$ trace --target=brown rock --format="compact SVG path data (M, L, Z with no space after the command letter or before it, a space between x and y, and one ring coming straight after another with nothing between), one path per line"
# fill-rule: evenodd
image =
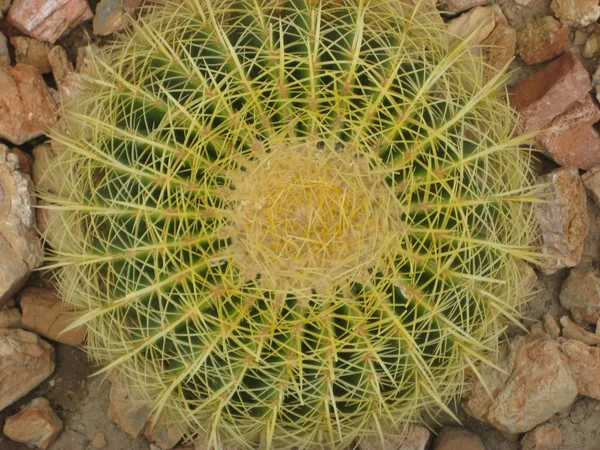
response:
M593 34L588 37L585 43L582 53L582 56L586 58L592 58L596 56L600 53L600 38L597 34Z
M485 79L490 79L501 69L511 61L515 53L516 43L516 30L507 25L497 24L489 36L481 42L484 46L483 53L488 64L496 70L486 67Z
M118 377L111 378L111 387L109 397L109 404L108 417L126 432L135 438L142 436L151 414L151 407L139 396L134 393L130 392L125 382L121 381Z
M60 87L68 74L69 74L75 71L71 63L69 62L67 54L64 48L59 45L52 47L48 55L49 62L51 66L54 79L57 85Z
M531 19L522 26L518 28L517 33L516 53L521 57L526 64L537 64L551 59L559 55L565 51L567 42L569 35L569 27L560 23L551 16L547 16L540 18L535 18Z
M0 328L21 328L21 314L19 310L15 308L10 308L8 309L0 310Z
M560 318L560 322L563 327L562 334L564 338L577 340L591 346L592 345L596 345L600 343L600 337L594 334L587 331L577 324L569 319L566 315Z
M362 450L424 450L430 436L430 432L425 427L418 425L408 425L398 432L386 433L383 444L378 436L371 436L360 440L358 447Z
M17 169L22 173L30 177L31 177L32 168L33 164L33 160L31 156L23 151L16 147L14 147L9 149L9 153L15 155L17 158Z
M545 331L551 338L556 339L560 336L560 329L557 323L554 318L547 313L543 314L543 326Z
M143 0L102 0L97 6L93 23L93 30L94 34L104 36L123 30L127 24L129 15L133 16L136 10L141 4Z
M8 49L7 40L3 33L0 32L0 64L10 65L10 57Z
M571 104L567 110L554 118L535 139L539 146L555 161L563 167L574 167L586 170L596 165L600 165L600 134L591 126L600 120L600 109L588 93L581 99Z
M104 433L98 432L95 436L91 442L92 447L95 449L102 449L106 447L107 443Z
M98 52L99 48L94 44L86 46L79 47L76 60L76 69L77 73L85 75L89 75L93 73L94 69L92 59L94 53Z
M8 11L9 8L11 4L12 0L0 0L0 18L3 18L6 11Z
M577 58L571 53L567 52L531 76L517 83L510 91L511 95L510 100L512 105L521 115L521 124L526 131L536 129L540 129L547 125L557 116L565 111L573 103L583 98L590 89L591 85L588 72Z
M580 269L573 269L563 284L559 296L560 302L563 307L570 310L574 319L579 322L584 321L594 325L600 316L600 278L596 272L592 270Z
M586 173L582 175L581 179L588 194L597 206L600 206L600 166L596 166L589 169Z
M144 434L147 439L156 444L160 448L164 450L170 450L183 438L183 432L181 428L175 424L159 423L158 425L152 428L148 423Z
M600 348L589 346L577 340L560 339L561 344L560 349L567 359L571 375L577 387L578 393L595 399L600 401Z
M474 378L473 387L463 395L463 406L466 412L477 419L490 424L502 432L509 434L522 433L549 419L553 414L569 406L574 400L577 394L577 387L571 375L566 358L559 350L559 344L546 335L534 334L516 338L513 342L509 356L501 355L498 365L508 373L503 373L485 366L480 371L489 389L490 396L478 378Z
M486 450L480 437L473 433L461 427L453 427L445 426L441 431L437 438L433 447L433 450Z
M526 434L521 442L521 446L522 450L557 450L562 443L562 432L557 426L546 423L537 427Z
M13 36L10 40L15 50L15 56L17 63L27 64L36 68L41 74L51 73L51 67L48 59L48 55L51 48L50 44L43 42L24 36Z
M81 326L68 331L64 331L71 323L73 318L72 314L63 305L61 299L54 294L50 289L33 287L26 287L21 294L20 304L22 311L22 318L23 328L31 331L58 342L68 345L76 346L81 344L85 336L86 327Z
M600 8L597 1L593 0L552 0L551 5L550 4L552 10L562 23L570 26L579 27L584 27L596 21L600 16Z
M48 401L44 398L36 398L19 413L13 416L7 418L3 430L5 435L14 441L45 450L51 445L62 430L63 425L60 419L54 412Z
M23 284L31 272L42 262L42 248L36 232L33 209L35 202L32 182L29 177L18 170L19 164L19 159L17 155L9 151L4 145L0 144L0 256L0 306L6 302Z
M488 5L488 2L484 0L446 0L442 2L444 5L444 10L451 12L460 12L465 11L478 6L483 6Z
M31 66L23 64L18 64L14 67L0 66L0 109L0 137L18 145L43 134L48 127L55 123L57 119L56 106L45 83L38 70Z
M90 9L86 0L14 0L7 17L9 22L22 32L36 39L52 43L82 23L92 18L93 14Z
M541 268L546 274L551 274L562 268L575 266L580 260L583 249L583 243L589 229L585 190L576 169L568 168L562 168L537 178L540 185L548 184L544 189L545 199L549 203L535 203L533 209L539 223L543 247L542 252L547 258Z
M54 370L54 348L34 334L20 329L0 329L0 410L13 403L28 393L51 374Z
M448 33L452 39L465 39L472 35L470 43L474 45L479 44L490 35L494 28L496 23L496 16L494 8L490 5L485 7L476 7L454 19L450 20L447 24Z

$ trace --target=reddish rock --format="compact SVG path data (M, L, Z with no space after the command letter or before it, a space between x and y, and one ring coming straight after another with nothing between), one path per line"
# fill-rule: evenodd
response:
M581 258L584 240L587 235L589 228L585 191L577 170L572 168L561 168L543 176L538 177L538 184L545 185L544 192L546 203L535 203L533 207L534 213L538 220L542 241L542 251L546 258L543 262L541 268L546 274L551 274L562 268L575 266Z
M521 115L521 124L525 130L540 129L546 126L557 116L567 110L571 104L583 98L590 89L591 85L589 74L578 59L572 53L567 52L533 75L517 83L510 91L511 95L510 100L512 105Z
M595 345L600 343L600 337L586 330L585 329L569 319L566 315L560 318L560 322L563 327L562 334L565 339L570 339L579 341L584 343L588 345Z
M546 16L542 18L535 18L531 19L517 30L517 37L516 52L523 60L527 64L537 64L551 59L559 55L565 51L567 42L569 35L569 27L560 23L551 16Z
M18 442L26 444L31 447L35 447L43 450L48 449L62 430L63 425L60 419L54 412L48 401L44 398L36 398L19 413L13 416L7 418L3 430L4 434L12 440Z
M550 4L552 10L562 23L575 27L584 27L596 21L600 16L600 8L597 0L552 0L551 5Z
M560 350L567 359L571 375L575 382L577 387L578 393L595 399L600 401L600 348L589 346L577 340L564 339L560 339Z
M463 394L463 407L466 412L477 419L490 424L502 432L508 434L514 434L526 432L548 419L555 413L571 405L577 396L577 386L571 375L567 359L560 351L558 342L543 334L533 334L523 337L517 337L511 344L510 354L502 353L497 363L504 373L485 365L480 366L480 373L488 388L488 392L478 377L473 376L473 386Z
M558 450L563 440L561 431L559 427L547 423L537 427L526 434L521 442L521 450Z
M0 111L0 137L18 145L41 135L52 125L57 121L56 105L45 83L38 70L31 66L23 64L18 64L14 67L0 66Z
M482 43L484 46L483 51L486 61L490 67L485 67L485 78L490 79L501 69L511 61L515 53L517 35L515 30L507 25L497 24L494 29Z
M81 344L84 340L86 328L82 326L76 328L68 331L64 331L71 323L73 318L72 313L63 306L61 299L54 294L50 289L33 287L27 287L21 292L20 304L22 311L22 320L23 328L31 331L58 342L68 345L76 346Z
M582 175L581 179L588 194L590 196L597 206L600 206L600 166L589 168L589 170L586 173Z
M0 410L15 402L28 393L54 372L54 348L34 334L20 329L0 329Z
M48 59L48 55L51 48L51 45L45 42L42 42L35 39L24 36L13 36L10 40L15 50L15 56L17 63L27 64L32 66L39 70L41 74L51 73L51 67Z
M451 427L445 426L441 431L435 441L433 448L433 450L486 450L480 437L464 428L458 427Z
M556 117L535 139L541 148L555 161L563 167L572 167L586 170L600 164L600 134L591 126L600 120L600 109L588 93L581 99L571 104L566 111Z
M591 324L595 324L600 316L600 278L596 272L592 270L580 269L573 269L563 284L559 295L560 303L565 309L569 309L574 319L580 322L584 321Z
M14 0L7 17L8 21L20 31L36 39L52 43L82 23L91 19L93 15L86 0Z

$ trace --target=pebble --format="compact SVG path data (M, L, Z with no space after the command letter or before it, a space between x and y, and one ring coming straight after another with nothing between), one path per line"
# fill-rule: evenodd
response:
M35 202L33 183L30 178L19 170L19 158L5 146L0 143L0 256L0 306L6 303L23 284L31 272L42 262L42 248L35 227L35 218L33 209Z
M486 450L480 437L464 428L460 427L456 427L444 426L436 439L432 450Z
M22 328L21 319L21 315L20 311L16 308L10 308L6 309L0 310L0 328Z
M545 313L542 320L544 331L553 339L557 339L560 335L560 328L557 323L555 319L549 314Z
M590 94L586 94L583 98L573 103L562 113L557 116L544 128L543 132L535 137L535 141L542 150L552 159L563 167L572 167L586 170L600 164L600 135L593 126L600 118L600 109Z
M0 329L0 411L28 393L53 373L55 367L54 358L54 348L35 334L19 329Z
M23 328L34 332L48 338L66 345L76 346L81 344L85 338L86 327L82 326L76 328L68 331L63 331L71 324L72 316L69 310L63 306L61 299L51 290L46 288L28 287L21 292L20 303L22 311L22 320Z
M0 65L0 102L0 137L18 145L40 136L52 125L58 120L56 105L40 73L35 67L24 64L18 64L13 67ZM5 113L10 110L10 114Z
M529 77L516 83L514 87L510 89L511 96L510 101L512 105L521 115L521 123L525 131L542 128L547 125L557 116L567 110L570 105L584 97L589 91L591 87L590 78L588 72L578 59L572 53L567 52L550 63L542 69Z
M577 268L570 271L569 275L562 285L559 297L561 305L566 309L570 310L572 317L578 322L585 322L594 325L600 317L600 278L597 273L593 270L582 268Z
M534 18L529 20L523 25L517 29L517 35L516 54L520 56L526 64L537 64L551 59L559 55L565 51L567 42L569 37L569 27L559 22L551 16L547 16L540 18Z
M543 191L547 203L536 203L533 207L534 213L538 220L542 239L542 252L546 258L541 265L542 271L547 274L551 274L562 268L575 266L580 261L583 250L584 241L589 231L589 222L587 213L586 194L577 170L573 168L560 168L537 178L538 184L547 184Z
M92 19L93 15L86 0L14 0L7 17L8 21L20 31L25 34L36 39L52 43L85 21Z
M565 339L559 338L560 348L562 353L567 359L571 375L576 385L579 394L587 396L600 401L600 348L589 346L577 340Z
M541 425L526 433L521 442L521 450L557 450L563 442L561 429L555 425L546 423Z
M586 330L582 327L568 318L567 316L563 316L560 320L561 325L563 326L562 335L565 339L571 339L579 341L591 346L596 345L600 343L600 337Z
M7 418L3 430L4 434L12 440L18 442L44 450L49 448L62 430L63 425L60 419L55 413L49 403L45 398L34 398L22 411L17 414Z
M127 24L129 15L133 16L136 10L141 4L143 0L101 0L101 2L97 5L93 22L93 30L94 34L104 36L123 30Z
M586 58L592 58L600 54L600 37L596 34L591 34L586 41L582 52L582 56Z
M584 27L596 21L600 16L600 7L597 0L552 0L550 7L555 14L556 17L564 24L575 27Z
M519 336L512 341L510 352L505 349L497 363L504 373L486 365L481 366L480 373L489 390L486 389L478 377L473 377L472 387L463 394L463 408L470 415L478 420L492 425L503 433L514 434L526 432L550 418L555 413L571 405L578 394L577 386L571 375L567 360L559 349L559 344L546 335L540 334L531 334L523 337Z
M428 429L419 425L409 425L404 428L400 426L399 431L399 435L395 436L388 435L384 437L384 445L378 436L372 436L360 439L358 446L359 450L387 450L391 449L414 450L424 450L430 437L430 433Z
M96 434L91 442L92 447L95 449L102 449L106 447L107 446L107 442L104 433L98 432Z
M452 40L456 39L460 40L465 39L475 33L471 38L470 43L476 45L484 41L494 29L496 20L493 6L479 6L474 8L454 19L450 20L447 24L448 32Z
M51 48L51 44L24 36L12 36L10 41L15 50L15 58L18 63L27 64L36 68L40 73L45 74L50 73L52 68L49 62L48 55Z

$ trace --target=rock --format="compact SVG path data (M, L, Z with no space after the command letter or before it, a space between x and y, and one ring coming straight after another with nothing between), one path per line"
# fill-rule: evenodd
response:
M466 11L478 6L485 6L489 4L487 0L443 0L443 10L455 13Z
M424 450L430 435L429 429L419 425L407 425L397 436L392 433L386 434L383 444L378 436L372 436L360 439L358 447L362 450Z
M0 411L28 393L54 372L54 348L34 334L20 329L0 329Z
M582 52L582 56L586 58L592 58L596 56L600 53L600 37L596 34L592 34L586 41Z
M109 404L108 415L109 419L116 423L120 428L135 438L142 437L147 423L150 418L151 412L151 407L138 395L129 391L126 383L119 377L113 376L111 379L111 387L109 397Z
M68 74L74 72L74 66L69 62L67 54L64 48L59 45L52 47L48 55L49 62L51 66L54 79L56 83L60 88Z
M600 109L588 93L581 99L571 104L566 111L555 117L547 127L535 138L535 142L544 150L546 154L563 167L574 167L586 170L596 165L600 165L600 134L594 129L593 124L600 120Z
M93 54L99 51L99 49L96 45L92 45L84 46L78 48L77 56L76 61L76 69L77 73L84 75L89 75L93 73L94 69L92 59Z
M562 23L575 27L584 27L596 21L600 16L600 8L597 1L593 0L552 0L551 5L550 4L552 10Z
M559 55L565 51L567 42L569 35L569 27L560 23L551 16L547 16L540 18L533 18L517 29L517 35L516 52L523 60L527 64L537 64L551 59Z
M494 29L482 43L485 46L482 50L487 63L490 67L485 67L485 78L490 79L501 69L511 61L515 53L516 43L516 30L507 25L497 24Z
M56 296L52 290L46 288L28 287L21 292L20 304L22 311L22 318L23 328L37 333L45 337L64 344L74 346L80 345L83 341L85 336L86 328L82 326L76 328L68 331L63 331L72 323L72 315L69 310L64 307L60 298Z
M517 260L516 263L519 272L521 276L521 290L520 294L524 297L530 294L532 290L535 286L537 282L538 278L536 273L534 269L527 263L521 260Z
M559 168L546 175L538 177L538 184L547 184L543 192L548 203L537 203L533 205L534 213L538 220L541 233L542 245L542 252L547 258L541 268L545 274L551 274L562 268L575 266L581 258L584 240L589 229L585 191L577 170L572 168Z
M560 350L567 359L571 375L577 387L578 393L600 401L600 348L589 346L577 340L563 339L558 340L561 343Z
M591 346L596 345L600 343L600 337L594 334L587 331L577 324L569 319L566 315L560 318L560 322L563 327L562 334L564 338L577 340Z
M104 433L98 432L95 436L91 442L91 446L95 449L102 449L106 447L107 443Z
M19 310L15 308L10 308L8 309L0 310L0 328L21 328L21 314Z
M557 450L562 443L562 433L559 427L547 423L537 427L526 434L521 441L521 450Z
M54 412L48 401L44 398L36 398L30 403L19 413L7 418L3 430L4 434L12 440L42 449L48 449L62 430L63 426L62 422Z
M586 173L582 175L581 179L588 194L596 205L600 207L600 166L596 166L589 169Z
M557 339L560 335L560 329L557 323L553 317L547 313L545 313L542 320L543 322L543 327L546 333L553 339Z
M33 208L35 201L33 186L30 178L18 170L18 156L11 152L4 145L0 144L0 256L0 307L23 285L29 275L42 261L42 248L36 231Z
M595 324L600 317L600 278L596 272L592 270L580 269L573 269L563 284L559 296L560 302L562 306L570 311L574 319L579 322L584 321L591 324Z
M516 83L514 87L510 89L510 101L512 105L521 115L521 123L525 131L542 128L547 125L557 116L567 110L570 105L584 97L590 89L591 85L588 72L577 58L571 53L567 52L531 76Z
M147 439L156 444L161 450L170 450L183 438L183 430L175 424L159 423L156 427L152 428L148 425L144 434Z
M128 16L133 16L136 10L141 4L143 0L102 0L97 6L93 23L93 30L94 34L104 36L123 30L127 24Z
M490 6L483 7L479 6L474 8L454 19L450 20L447 24L448 33L452 39L465 39L474 34L469 42L474 45L480 44L483 40L487 38L494 29L496 21L494 8Z
M25 36L13 36L10 40L15 50L15 58L18 63L27 64L36 68L41 74L51 73L51 66L48 57L51 47L48 43L39 41Z
M464 428L458 427L454 427L444 426L434 443L433 450L486 450L480 437Z
M10 23L23 33L36 39L52 43L82 23L92 18L93 14L86 0L14 0L7 17Z
M34 161L32 171L32 178L36 188L55 195L58 191L58 187L54 185L55 180L48 176L48 168L53 158L57 156L52 146L47 144L42 144L35 147L33 151ZM47 204L44 200L40 199L35 212L36 216L37 228L42 235L49 233L48 226L59 214L55 211L43 207ZM57 233L63 232L58 230Z
M8 49L7 40L3 33L0 32L0 64L10 65L10 55Z
M56 105L45 83L38 70L32 66L18 63L15 67L5 66L0 66L0 103L0 137L18 145L43 134L49 126L53 125L57 120Z
M33 160L31 156L23 151L16 147L14 147L9 149L9 153L15 155L17 159L17 165L16 167L18 171L31 178L31 173L33 164Z
M478 420L492 425L503 433L512 434L527 432L537 425L547 420L555 413L571 405L577 395L577 386L571 375L567 359L560 351L558 342L543 334L532 334L524 337L516 337L512 343L510 354L502 353L497 365L507 373L501 372L486 365L481 368L480 372L489 390L489 394L477 376L473 378L473 386L463 394L463 409Z
M12 0L0 0L0 19L4 17L4 15L9 8L11 4Z

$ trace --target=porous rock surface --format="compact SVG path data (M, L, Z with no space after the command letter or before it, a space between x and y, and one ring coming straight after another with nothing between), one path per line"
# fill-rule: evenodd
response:
M41 263L42 257L42 248L35 227L35 220L33 208L35 200L31 179L19 170L19 161L18 156L8 150L6 146L0 144L0 212L0 256L0 306L8 300L23 284L33 269Z
M51 374L55 369L54 356L54 348L35 334L19 329L0 329L0 411L28 393Z
M14 441L24 443L31 447L35 447L44 450L48 449L55 440L62 430L63 426L62 422L50 405L47 399L43 398L35 398L19 413L6 419L3 430L7 437Z
M18 64L12 67L0 65L0 108L0 137L18 145L42 135L52 125L57 121L56 105L40 73L35 67L25 64Z
M535 18L531 19L517 29L517 43L516 52L523 60L527 64L537 64L551 59L559 55L565 51L569 35L569 27L559 22L551 16L547 16L540 18Z

